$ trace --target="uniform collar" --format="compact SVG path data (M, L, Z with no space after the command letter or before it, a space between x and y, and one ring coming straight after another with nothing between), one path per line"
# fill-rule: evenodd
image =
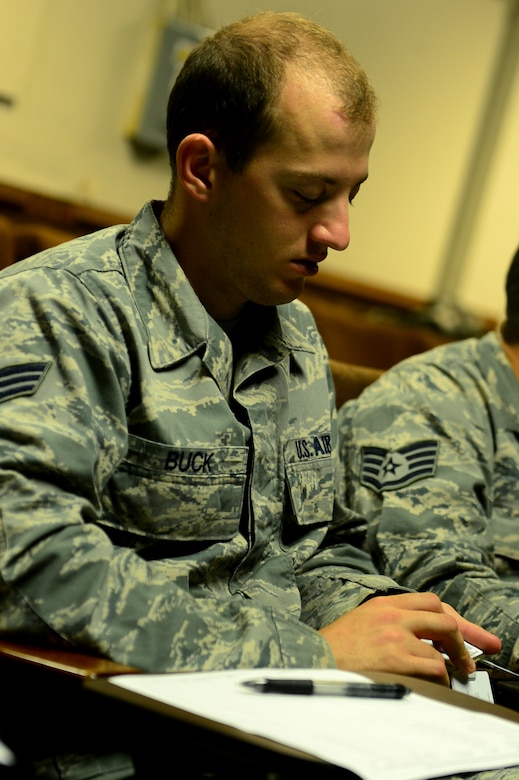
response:
M163 232L156 215L160 212L161 202L153 201L146 204L123 234L119 248L131 292L147 332L149 353L151 365L158 370L170 367L199 352L213 374L219 373L222 366L232 364L233 352L231 342L217 323L210 317L198 298L176 258ZM262 366L279 362L288 354L295 351L315 352L315 348L307 336L299 330L292 314L292 304L278 307L265 307L249 304L238 328L250 350L252 344L257 359Z

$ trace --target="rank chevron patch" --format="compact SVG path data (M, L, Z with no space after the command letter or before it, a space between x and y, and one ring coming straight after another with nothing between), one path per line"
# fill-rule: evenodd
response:
M23 364L7 367L0 369L0 402L24 395L32 395L40 383L50 364L47 362L31 362Z
M362 484L379 492L398 489L424 478L433 476L435 472L439 445L438 440L424 440L393 450L372 446L362 447L362 463L360 480Z

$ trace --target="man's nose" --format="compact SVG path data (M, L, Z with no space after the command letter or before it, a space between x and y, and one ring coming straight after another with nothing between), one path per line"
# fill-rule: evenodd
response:
M323 244L332 249L339 251L343 251L348 247L350 240L349 217L349 203L345 206L341 205L336 208L331 212L324 215L313 225L310 235L312 241L319 244Z

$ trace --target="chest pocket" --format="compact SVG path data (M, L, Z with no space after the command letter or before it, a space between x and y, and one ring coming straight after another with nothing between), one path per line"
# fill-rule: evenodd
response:
M196 447L173 448L131 435L127 456L111 479L104 497L104 522L111 526L152 538L183 541L198 540L228 540L238 532L245 487L248 450L246 446Z
M330 436L326 434L307 437L302 439L294 439L287 442L285 446L285 466L286 482L294 519L297 524L306 525L331 522L333 508L334 480L333 461L331 455Z

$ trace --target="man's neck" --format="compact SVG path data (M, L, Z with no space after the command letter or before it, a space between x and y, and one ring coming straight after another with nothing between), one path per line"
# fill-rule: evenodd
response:
M189 210L185 209L185 201L180 198L176 201L167 200L160 216L160 224L167 240L178 262L202 304L213 318L218 321L239 319L244 303L231 300L229 289L221 284L218 274L218 264L211 256L211 246L203 240L205 231L202 223L197 217L197 211L194 207Z

